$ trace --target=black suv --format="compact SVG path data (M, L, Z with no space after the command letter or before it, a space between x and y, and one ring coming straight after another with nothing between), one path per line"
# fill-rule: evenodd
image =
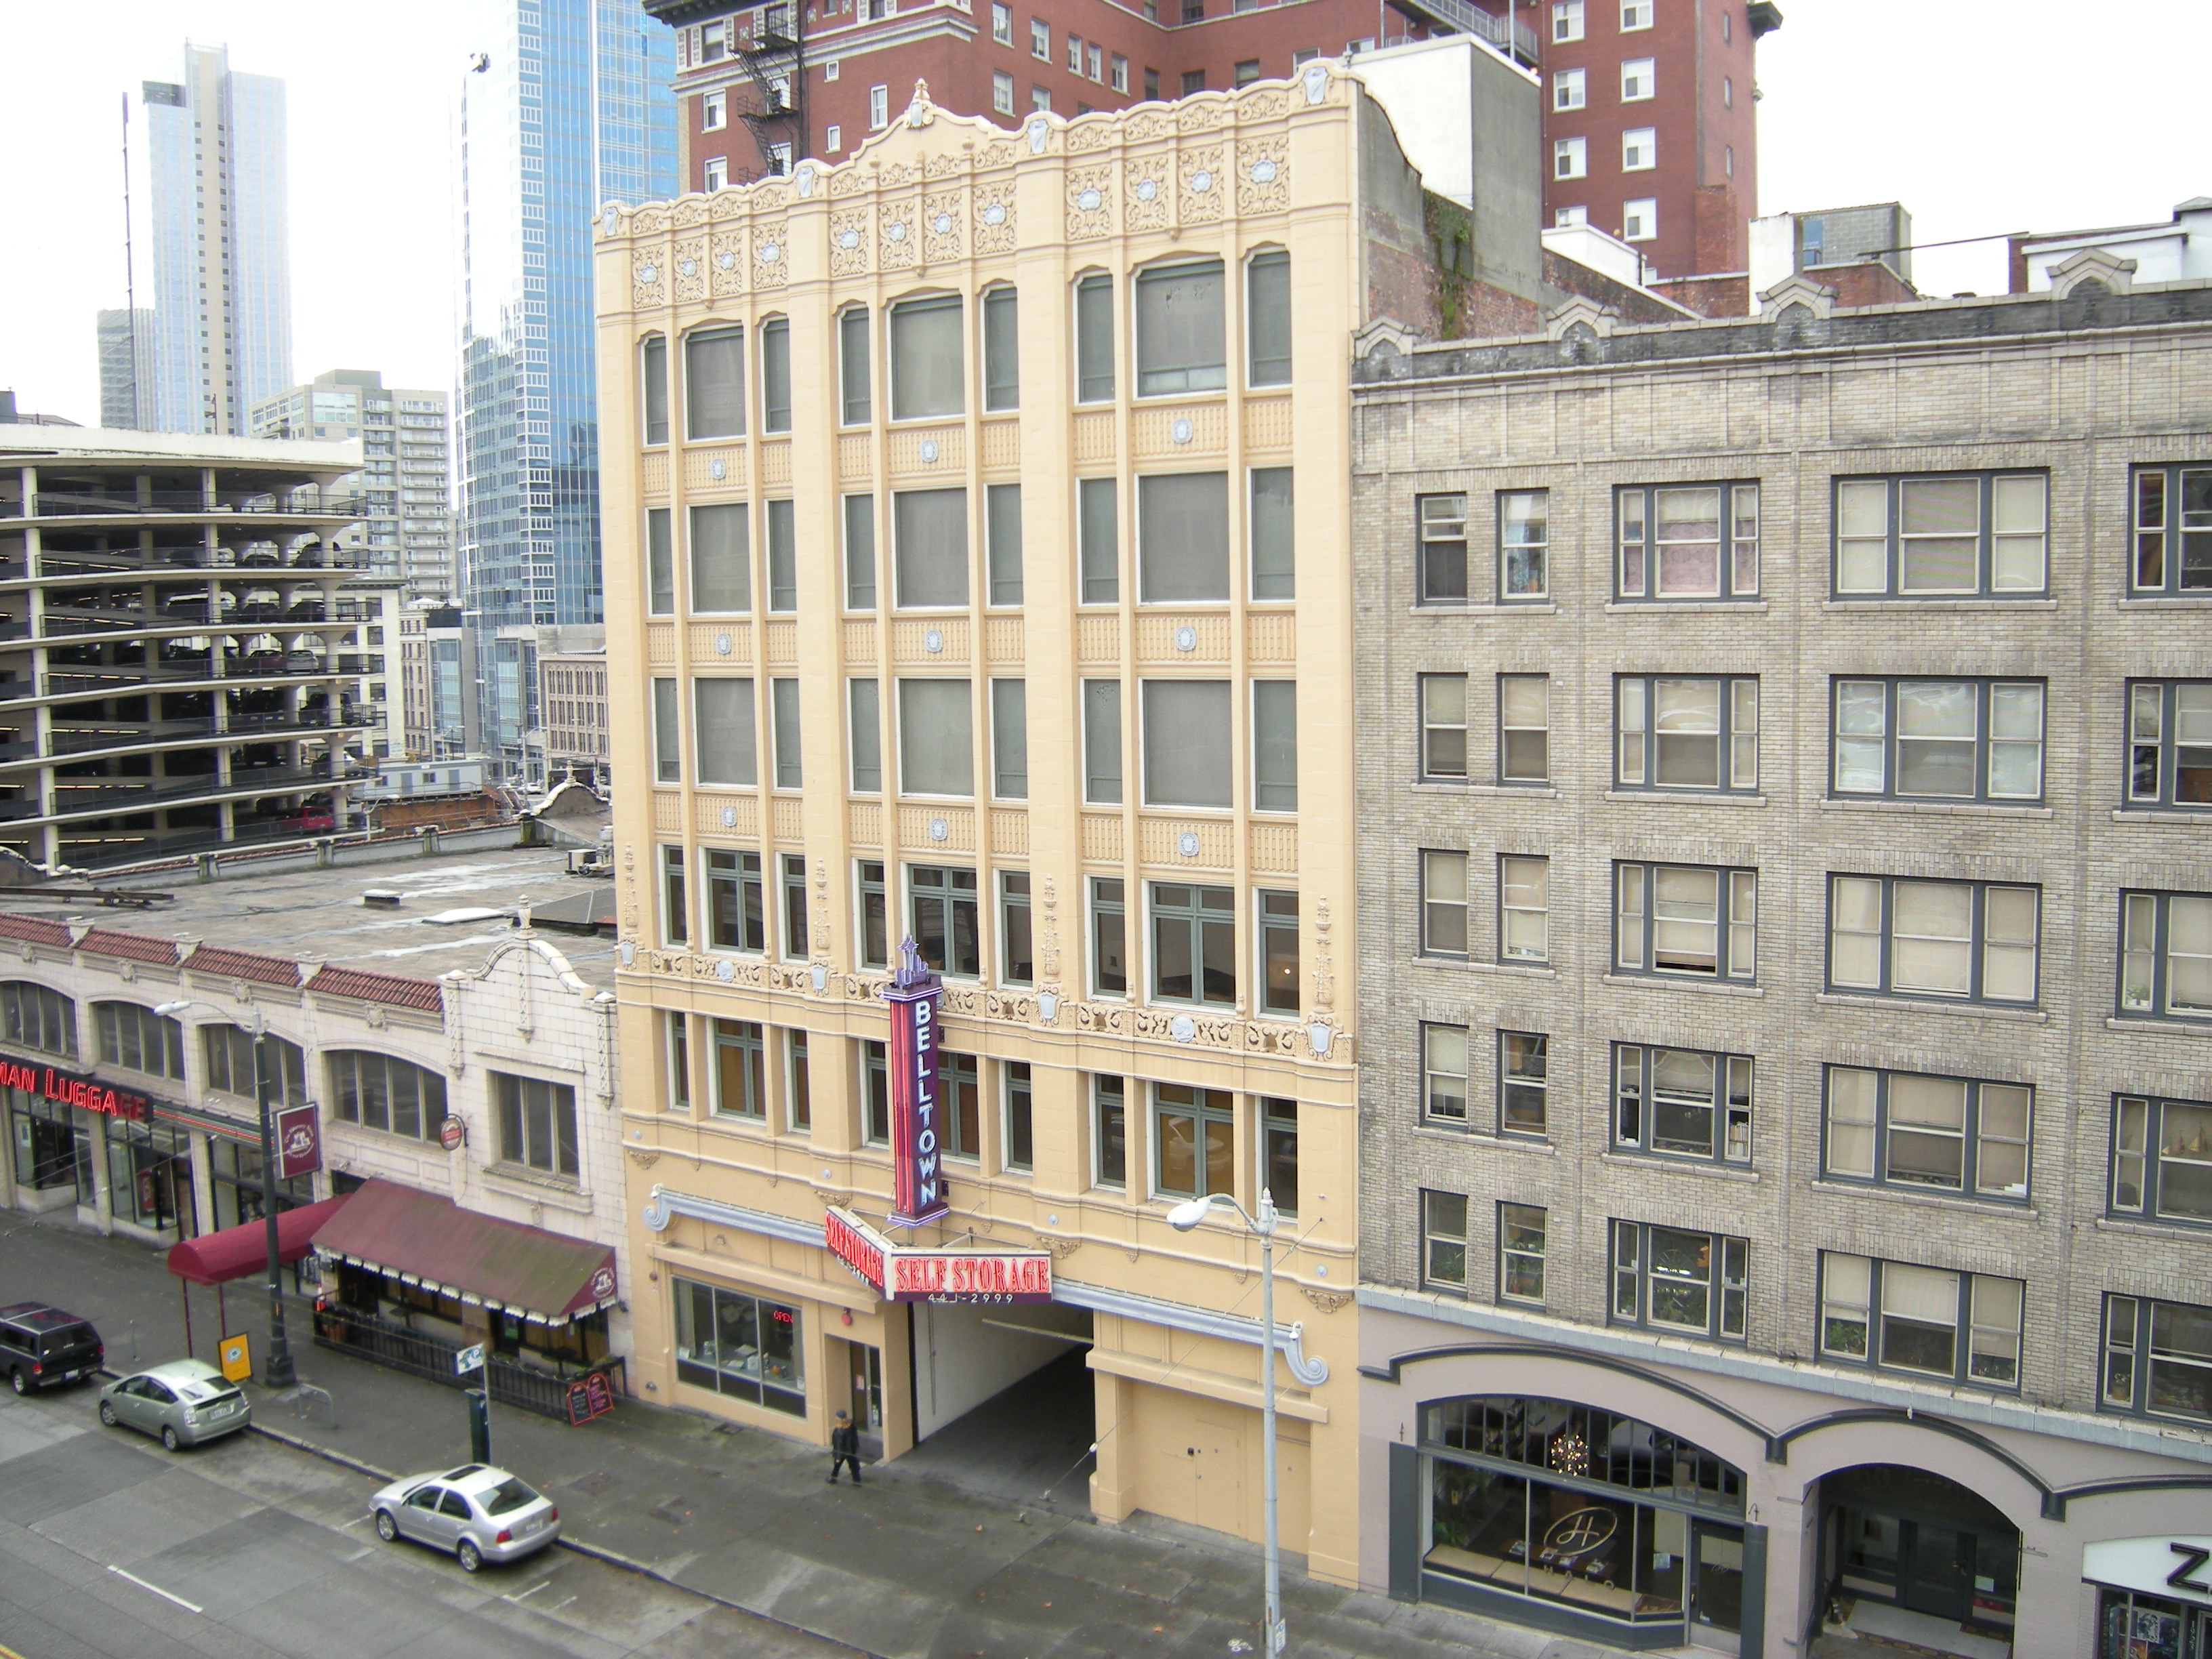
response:
M17 1395L91 1376L100 1367L105 1348L93 1325L79 1317L40 1303L24 1303L0 1308L0 1369L5 1369L10 1386Z

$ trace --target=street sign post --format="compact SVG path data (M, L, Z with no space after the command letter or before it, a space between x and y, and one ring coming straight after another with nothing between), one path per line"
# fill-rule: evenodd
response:
M477 1344L462 1348L453 1356L456 1374L464 1376L472 1371L482 1372L483 1387L464 1389L469 1404L471 1461L483 1464L490 1463L489 1404L489 1372L484 1344Z
M483 1369L485 1362L485 1352L483 1345L476 1345L461 1349L455 1356L454 1364L457 1375L465 1375L471 1371Z

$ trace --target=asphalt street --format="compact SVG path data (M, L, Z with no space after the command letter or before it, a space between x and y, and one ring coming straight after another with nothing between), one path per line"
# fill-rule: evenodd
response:
M561 1655L583 1659L677 1659L738 1653L769 1659L827 1659L852 1650L787 1630L561 1548L472 1576L420 1546L380 1543L366 1516L370 1479L250 1433L172 1455L148 1437L98 1425L93 1386L21 1400L0 1390L0 1645L27 1659L160 1659L171 1655L349 1659L396 1653L428 1659Z

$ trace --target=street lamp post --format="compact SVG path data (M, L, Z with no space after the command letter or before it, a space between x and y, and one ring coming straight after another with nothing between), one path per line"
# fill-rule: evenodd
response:
M251 1027L205 1001L187 999L156 1005L155 1013L172 1018L193 1006L205 1007L252 1038L261 1158L261 1193L263 1200L270 1328L269 1345L263 1364L262 1385L273 1390L295 1385L296 1374L289 1350L282 1298L279 1227L275 1191L278 1161L265 1059L266 1020L258 1017Z
M1288 1637L1282 1616L1277 1487L1276 1352L1273 1293L1273 1242L1279 1219L1269 1189L1262 1188L1256 1217L1247 1212L1231 1194L1218 1193L1188 1200L1171 1208L1166 1218L1174 1229L1186 1233L1197 1226L1218 1205L1233 1211L1261 1241L1261 1316L1264 1514L1265 1639L1261 1652L1271 1656L1284 1652Z

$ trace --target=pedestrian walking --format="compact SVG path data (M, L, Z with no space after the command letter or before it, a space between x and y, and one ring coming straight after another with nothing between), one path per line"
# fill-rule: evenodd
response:
M833 1467L827 1484L837 1484L840 1468L849 1464L854 1485L862 1484L858 1458L859 1434L846 1411L839 1410L835 1414L835 1423L830 1437Z

